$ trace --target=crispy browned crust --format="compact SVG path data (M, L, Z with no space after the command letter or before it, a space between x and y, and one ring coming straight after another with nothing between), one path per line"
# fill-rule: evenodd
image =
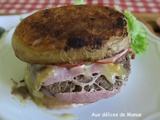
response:
M26 18L18 25L13 35L12 42L13 48L17 57L24 61L31 63L44 64L49 64L75 62L85 61L89 60L94 61L106 57L111 56L129 47L131 39L128 35L127 24L125 17L122 13L112 8L104 6L92 5L72 5L68 6L58 7L55 8L42 10L37 12Z

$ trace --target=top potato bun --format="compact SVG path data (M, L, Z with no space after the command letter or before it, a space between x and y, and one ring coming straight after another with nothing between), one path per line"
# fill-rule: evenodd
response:
M72 63L76 63L84 61L96 61L105 58L113 56L118 53L130 47L131 39L128 33L127 21L124 15L120 12L111 7L94 5L69 5L71 6L55 7L57 8L46 9L39 11L29 16L22 21L16 28L12 38L12 42L13 48L17 57L23 61L33 64L46 64L51 65L55 64Z

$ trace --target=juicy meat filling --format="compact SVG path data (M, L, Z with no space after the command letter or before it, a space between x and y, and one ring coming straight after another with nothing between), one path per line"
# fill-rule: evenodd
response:
M111 91L115 89L119 89L125 83L127 79L122 79L118 76L116 76L116 82L114 84L110 83L104 75L102 75L98 76L98 73L93 73L91 77L87 78L86 79L84 75L81 75L74 77L75 78L71 81L56 82L56 83L46 86L42 86L41 89L47 96L53 97L58 93L65 93L82 92L94 92L104 90ZM124 67L128 73L129 75L130 71L130 58L128 56L124 56L115 63L115 64L122 63ZM79 83L81 84L78 84Z

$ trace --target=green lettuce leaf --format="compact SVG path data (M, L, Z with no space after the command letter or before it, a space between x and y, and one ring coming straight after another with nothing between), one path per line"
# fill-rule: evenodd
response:
M125 17L126 16L129 28L131 39L132 37L132 42L131 47L133 50L135 54L144 53L145 53L145 52L147 48L148 44L146 40L147 33L146 31L140 24L134 16L130 11L125 10L124 13Z
M85 4L85 1L83 0L75 0L75 4L74 2L75 5Z
M20 21L21 21L25 18L20 17Z

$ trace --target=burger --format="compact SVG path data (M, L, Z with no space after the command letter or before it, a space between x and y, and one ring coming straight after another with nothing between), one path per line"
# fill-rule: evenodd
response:
M41 10L36 12L22 20L13 33L12 44L15 54L19 59L27 63L27 66L25 72L25 83L34 101L38 104L52 108L64 108L71 105L79 105L91 103L113 96L120 92L121 87L125 85L130 73L130 57L133 53L130 47L131 39L125 15L119 11L111 7L95 5L70 5Z

